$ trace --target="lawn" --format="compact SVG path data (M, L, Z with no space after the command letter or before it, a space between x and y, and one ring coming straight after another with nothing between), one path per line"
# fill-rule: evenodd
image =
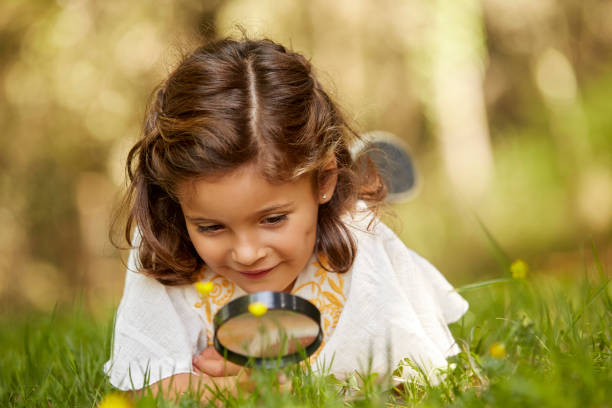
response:
M499 278L487 283L469 285L459 289L470 303L470 311L451 328L462 350L451 362L445 381L435 387L419 380L390 390L388 381L374 374L357 376L341 383L330 376L314 376L306 366L293 366L287 373L292 385L292 392L279 393L274 372L257 371L252 375L257 386L253 393L236 397L219 397L226 406L288 407L453 406L529 407L534 406L576 407L609 406L612 399L612 360L611 353L612 299L608 277L594 250L582 270L576 270L572 276L526 270L525 265L515 264L514 277L509 267L500 267ZM186 397L179 401L156 399L150 396L138 397L131 401L114 393L101 370L108 355L111 336L112 312L104 319L95 318L83 312L78 303L69 308L58 308L50 314L31 314L2 318L0 329L0 407L97 407L106 397L103 407L198 407L194 399Z

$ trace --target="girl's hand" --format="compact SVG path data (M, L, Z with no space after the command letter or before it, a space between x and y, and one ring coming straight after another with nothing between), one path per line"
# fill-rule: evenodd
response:
M176 374L172 376L150 385L150 389L155 397L160 393L165 398L178 398L186 392L191 391L201 392L202 401L208 402L216 399L218 392L225 393L236 396L241 392L252 392L255 386L253 382L249 377L244 370L237 375L222 377L212 377L202 373L194 375L187 373ZM217 405L221 401L217 400Z
M234 376L238 375L241 371L245 371L244 367L237 365L226 360L212 347L207 347L198 355L192 359L194 369L197 371L212 377L221 377Z
M233 385L240 384L243 390L252 390L253 384L249 379L249 375L248 370L241 366L230 362L226 360L212 347L206 347L200 354L193 358L193 367L198 372L208 376L217 378L216 384L221 385L229 382ZM292 388L292 384L283 373L279 373L278 378L281 392L285 393L290 392ZM235 377L234 384L230 377Z

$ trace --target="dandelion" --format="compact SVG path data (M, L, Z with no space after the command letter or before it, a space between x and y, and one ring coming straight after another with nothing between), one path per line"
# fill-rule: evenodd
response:
M251 314L257 317L263 316L263 315L267 313L267 306L261 302L256 302L249 304L248 309Z
M510 269L513 278L516 279L525 279L526 276L528 271L528 266L526 262L521 259L517 259L511 264Z
M194 306L198 308L204 306L207 318L210 321L212 318L212 314L209 295L214 289L215 285L210 281L205 282L199 281L194 283L194 287L200 295L202 302L197 302Z
M132 406L131 402L125 395L121 393L114 392L106 395L104 397L98 408L131 408Z
M489 353L492 357L500 359L504 358L506 355L506 349L504 344L502 343L493 343L489 348Z
M206 297L214 288L214 284L210 281L204 282L199 281L194 284L194 285L196 289L202 297Z

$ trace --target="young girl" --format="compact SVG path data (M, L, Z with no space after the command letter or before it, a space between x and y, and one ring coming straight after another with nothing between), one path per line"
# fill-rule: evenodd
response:
M464 315L468 305L431 264L404 246L391 230L374 217L386 193L376 169L364 159L354 160L349 151L358 137L313 74L312 66L304 57L273 42L225 39L201 47L188 54L156 91L144 124L144 135L129 152L127 163L129 177L127 239L132 246L122 301L117 311L111 357L104 367L112 385L123 390L136 390L154 383L171 385L177 394L195 382L225 386L234 384L240 368L227 363L212 349L212 317L222 305L247 293L268 290L289 292L307 299L320 308L325 340L311 360L313 367L325 367L340 378L361 370L387 372L407 361L435 380L437 369L447 367L446 358L459 351L446 325ZM203 299L192 284L211 281L214 289Z

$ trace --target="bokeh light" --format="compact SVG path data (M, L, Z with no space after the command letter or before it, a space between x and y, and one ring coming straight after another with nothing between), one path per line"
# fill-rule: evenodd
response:
M238 0L141 2L61 0L54 2L7 1L0 4L0 117L2 128L0 159L0 293L2 310L48 309L81 295L92 310L118 302L124 280L125 251L116 250L107 239L113 212L125 188L125 157L140 133L144 110L153 88L175 64L180 55L205 38L242 35L238 24L252 37L268 36L302 53L311 60L320 79L362 132L378 128L399 135L411 149L423 181L419 191L409 202L395 205L389 223L407 244L433 262L453 283L461 284L489 274L494 263L477 215L509 252L525 258L534 271L557 273L558 261L581 264L581 245L592 240L608 264L612 256L612 98L612 2L468 0L306 1Z

